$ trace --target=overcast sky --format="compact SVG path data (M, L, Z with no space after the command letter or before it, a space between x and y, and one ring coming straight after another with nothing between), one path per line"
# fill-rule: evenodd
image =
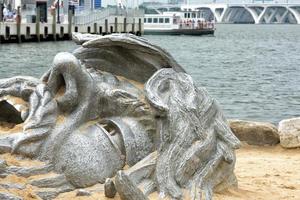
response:
M233 3L248 3L253 1L251 0L216 0L217 3L224 3L228 2ZM165 3L169 0L127 0L130 6L130 3L131 5L133 1L139 2L139 3L152 1L159 2L165 2ZM210 3L214 1L212 0L188 0L190 4L205 3ZM300 3L300 0L275 0L272 2L286 3L288 1L290 3ZM108 4L116 4L114 3L118 0L102 0L102 5L104 6ZM269 1L273 1L271 0L265 0L265 2ZM258 2L259 2L259 0L255 0Z

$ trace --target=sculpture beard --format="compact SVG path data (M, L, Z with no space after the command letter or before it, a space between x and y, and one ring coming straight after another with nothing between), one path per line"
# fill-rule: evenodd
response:
M238 148L240 142L232 133L215 100L209 97L205 89L196 87L193 81L167 52L143 39L127 34L92 37L78 34L73 37L83 45L73 53L60 53L55 56L52 67L40 80L30 77L18 77L0 80L0 98L8 95L21 98L29 104L22 112L24 123L23 132L0 136L0 151L10 152L49 162L56 172L64 174L69 182L76 187L87 187L99 182L104 183L107 178L115 176L115 185L121 199L146 199L149 194L156 190L163 196L170 196L176 199L183 199L183 190L189 190L192 198L197 199L203 190L207 199L211 199L213 190L224 189L237 183L233 172L235 163L234 149ZM129 169L122 171L125 165L129 165ZM140 191L140 185L146 186Z

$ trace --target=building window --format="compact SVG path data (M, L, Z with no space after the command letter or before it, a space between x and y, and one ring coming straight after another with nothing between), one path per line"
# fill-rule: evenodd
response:
M147 19L148 18L144 18L144 23L146 23Z
M152 18L148 18L148 23L152 23Z
M165 18L165 23L170 23L170 19L169 18Z
M159 23L164 23L164 18L159 18Z
M158 18L154 18L153 21L153 23L158 23Z

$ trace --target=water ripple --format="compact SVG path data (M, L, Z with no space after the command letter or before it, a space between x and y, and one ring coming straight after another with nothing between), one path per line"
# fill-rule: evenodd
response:
M193 77L197 85L206 87L210 94L218 100L228 118L235 118L264 121L276 123L283 119L298 116L300 116L300 26L292 25L218 25L215 37L166 36L145 36L150 40L168 50L175 58ZM9 77L17 75L30 75L39 77L51 66L52 60L56 53L63 51L73 51L77 46L72 42L48 42L38 44L34 43L20 44L0 45L0 78Z

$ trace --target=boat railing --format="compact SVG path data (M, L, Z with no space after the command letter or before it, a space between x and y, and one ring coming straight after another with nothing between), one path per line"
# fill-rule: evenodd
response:
M213 29L215 28L215 24L213 22L205 21L199 21L197 22L189 21L187 22L180 22L179 25L179 29Z

